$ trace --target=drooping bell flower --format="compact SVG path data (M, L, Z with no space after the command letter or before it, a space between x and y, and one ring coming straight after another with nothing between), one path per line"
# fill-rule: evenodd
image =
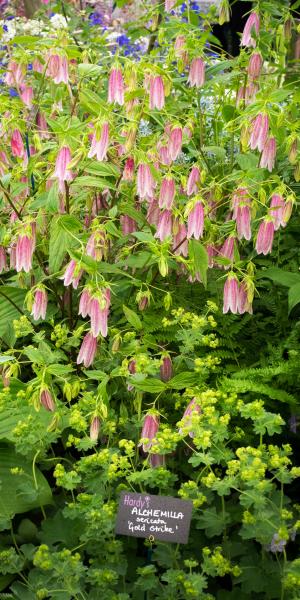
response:
M236 224L237 228L237 236L239 240L243 239L243 238L249 241L251 238L251 210L249 205L247 206L241 206L237 208Z
M40 392L40 402L41 404L47 411L52 412L55 410L55 403L51 394L48 388L43 388Z
M184 429L186 428L190 429L192 427L193 423L193 416L201 414L201 408L199 404L196 399L197 398L193 398L189 403L186 408L183 415L181 422L182 422L182 427L180 427L179 432L180 435L184 435ZM195 434L191 429L188 433L189 437L194 438Z
M64 181L71 181L73 177L72 173L68 166L71 160L71 151L69 146L63 146L59 151L56 160L54 175L59 181L60 190L63 191L64 187Z
M92 333L88 332L83 339L79 352L77 359L77 364L83 364L85 368L90 367L94 360L97 350L97 338L92 335Z
M48 61L46 72L47 76L51 77L55 84L63 83L68 84L69 78L68 65L68 61L66 57L58 54L51 54Z
M159 160L162 164L166 166L170 166L172 162L168 152L168 146L163 145L159 144L158 146L158 150Z
M149 203L148 209L146 217L147 221L150 225L154 225L157 227L160 220L161 211L160 211L157 200L154 197Z
M124 84L122 72L120 68L114 67L111 71L109 79L108 88L108 103L116 103L120 105L124 105Z
M189 240L192 236L197 240L203 236L204 224L204 207L202 201L197 201L193 206L188 215L187 237Z
M81 294L78 313L80 315L84 318L90 313L90 308L91 295L90 290L88 287L84 288Z
M232 262L233 262L234 256L234 251L235 237L233 236L229 236L225 241L221 247L219 255L222 257L226 258ZM222 267L226 270L230 268L230 265L226 265Z
M109 288L104 288L102 291L91 297L89 308L89 312L91 320L91 332L94 337L97 337L100 332L103 337L106 337L108 332L108 320L110 301L110 292Z
M125 181L133 181L134 175L134 160L132 157L128 157L125 162L122 178Z
M47 293L44 287L39 287L35 291L31 314L33 317L35 321L39 320L40 318L44 320L46 316L47 306L48 302L48 298Z
M272 247L273 243L275 229L273 220L268 219L264 219L260 224L257 236L256 244L255 248L257 253L266 255L272 251Z
M92 419L90 426L90 440L94 442L97 442L99 436L100 428L100 420L98 416L94 416Z
M223 298L223 315L230 311L235 314L237 313L238 304L239 286L238 281L236 277L233 272L230 272L227 277L224 287Z
M98 161L103 161L106 157L109 144L109 126L108 122L104 122L102 126L100 132L96 131L93 136L90 150L88 154L88 158L96 157Z
M150 79L149 103L150 110L156 109L160 110L164 107L165 101L165 96L164 85L163 80L161 76L155 76Z
M245 188L238 188L234 194L232 200L233 215L233 219L236 220L237 230L237 235L238 239L242 239L251 240L251 212L250 205L251 201L248 190Z
M174 179L170 176L166 176L162 181L160 192L159 201L159 207L163 209L164 208L168 210L172 208L176 190L175 189L175 184Z
M185 224L181 223L177 220L175 220L173 226L173 244L172 248L175 255L186 257L188 256L188 249L187 230Z
M259 113L252 122L251 127L251 132L249 140L249 144L251 149L253 150L257 148L261 153L265 146L268 137L269 121L268 115L261 113Z
M23 102L28 108L32 108L33 104L33 89L34 88L23 85L21 86L20 87L20 97Z
M168 145L168 151L169 157L172 161L176 160L176 159L180 153L182 148L182 140L183 136L182 129L180 126L175 126L171 131L169 138Z
M172 234L172 215L171 211L167 210L164 210L164 211L160 213L159 220L157 227L157 229L154 237L159 239L162 243L168 236L169 238Z
M189 174L186 191L187 195L190 196L196 194L198 191L198 185L200 181L200 170L197 166L193 166Z
M19 235L16 243L15 258L15 267L17 272L23 270L27 273L31 270L32 266L32 259L35 246L35 239L30 233L22 235Z
M7 67L7 72L5 76L5 83L9 86L17 86L17 87L23 84L24 83L26 70L24 65L22 65L14 60L10 60Z
M25 154L25 150L23 142L22 136L19 129L14 129L12 133L11 140L11 148L13 156L21 158L23 158Z
M32 64L32 70L36 72L43 73L44 69L44 67L42 63L36 58L35 58Z
M0 246L0 275L3 271L7 270L7 265L6 252L4 247L2 246Z
M130 361L128 365L128 370L129 374L134 375L136 372L136 359L135 361L134 359ZM129 383L127 386L128 391L132 391L134 389L134 385L133 385Z
M281 194L273 194L271 200L269 213L272 217L274 225L274 230L277 231L280 227L281 226L285 227L287 225L286 224L283 219L285 203L283 198Z
M162 360L160 368L160 376L161 380L165 382L169 381L172 377L173 373L173 370L172 361L169 355L162 356Z
M199 88L203 86L205 82L205 64L203 60L199 57L197 57L193 59L191 64L188 78L188 82L191 87L195 87Z
M247 47L256 47L256 41L253 36L253 33L257 37L259 32L260 24L260 17L256 12L252 12L249 16L245 25L242 36L241 41L241 45Z
M49 137L47 122L45 117L43 113L39 111L38 110L36 117L36 123L40 138L44 139L48 139Z
M86 250L86 254L92 258L97 261L101 261L105 255L107 247L105 230L100 229L92 233L87 243Z
M137 224L135 220L134 219L127 215L122 215L120 216L120 220L121 230L123 235L129 235L134 232L137 231Z
M217 256L218 252L217 249L214 244L211 243L206 245L206 249L208 257L208 266L209 268L213 268L214 266L214 257Z
M261 54L258 52L254 52L251 56L249 62L247 70L249 78L253 80L258 78L261 72L263 61Z
M273 169L275 164L276 152L276 140L274 137L270 137L266 142L264 147L262 153L259 166L262 168L267 168L270 173Z
M288 200L285 204L283 212L282 227L285 227L287 224L291 216L293 208L293 202L290 200Z
M65 270L65 271L64 275L59 278L64 281L64 286L66 287L72 284L73 288L77 289L79 282L83 272L80 268L76 261L72 259L68 264Z
M140 199L141 200L146 199L150 200L154 197L155 181L152 175L149 165L145 163L141 163L138 165L137 178L137 193Z
M138 445L141 446L144 452L149 452L153 444L153 440L154 440L159 428L159 416L147 413L144 419L143 427L141 433L141 439Z
M149 454L149 458L148 458L151 468L154 468L165 467L166 463L165 455L158 454L156 453L152 453L154 454Z
M240 314L248 313L253 315L252 302L253 293L249 293L250 291L248 288L247 281L242 281L239 287L238 295L237 312Z
M181 60L185 67L188 63L188 53L186 49L186 39L184 35L178 35L175 40L174 45L174 51L176 58Z

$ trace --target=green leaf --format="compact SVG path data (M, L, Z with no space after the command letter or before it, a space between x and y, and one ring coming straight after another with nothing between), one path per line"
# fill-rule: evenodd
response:
M257 274L257 278L270 278L273 282L278 283L284 286L290 287L300 283L300 274L296 273L289 272L275 267L272 267L264 270Z
M237 154L236 159L237 163L242 170L246 171L251 169L255 169L257 166L258 159L256 154L252 153L249 153L245 154Z
M8 286L0 286L0 336L2 337L8 330L14 320L19 319L23 311L23 307L27 290L21 289L16 287Z
M289 314L295 306L300 302L300 280L299 283L297 283L291 287L290 288L288 292L288 302Z
M196 527L200 529L204 529L208 538L213 537L222 533L226 526L229 520L229 516L227 512L223 517L223 512L217 513L215 506L214 508L205 509L202 514L198 519Z
M153 393L158 393L163 391L167 388L166 387L165 383L158 379L152 379L138 380L133 376L128 378L130 383L136 388L141 391L143 391Z
M54 273L58 271L61 266L68 248L74 244L74 236L81 228L81 224L79 220L69 215L61 215L52 220L50 231L49 254L49 267L50 273Z
M198 373L190 372L181 372L173 377L172 379L167 382L167 386L170 388L179 390L196 384L200 377L196 374Z
M123 311L127 320L135 329L140 330L141 330L143 326L140 317L132 310L124 305L123 306Z
M90 176L86 175L88 176L82 176L78 177L71 183L72 189L80 188L83 186L88 187L92 187L96 188L100 190L106 188L115 189L115 186L113 185L106 179L94 176Z
M0 450L0 480L1 484L0 505L0 517L11 519L15 514L19 514L52 502L52 497L51 490L47 481L37 467L34 468L35 480L33 476L33 469L32 464L24 459L20 454L16 454L13 449L3 446ZM34 499L29 490L34 490L36 493ZM18 469L17 474L12 473L12 469Z
M55 376L59 377L63 377L73 371L72 367L69 365L55 364L51 365L47 367L47 372Z
M15 360L15 357L13 356L4 355L0 355L0 364L6 364L4 363L9 362Z
M86 172L91 174L94 175L104 177L111 177L109 176L118 177L120 174L120 172L117 166L116 166L112 163L95 161L91 161L91 162L85 169Z
M105 101L100 98L97 94L92 91L88 89L83 89L79 94L80 105L81 105L85 108L90 112L98 116L101 111L105 108L106 110L106 105Z
M85 63L82 63L78 64L78 69L80 77L91 77L100 76L103 72L103 68L101 67L102 66Z
M195 273L199 273L204 286L206 287L207 283L208 258L207 252L202 244L198 241L194 239L189 239L189 258L193 261Z

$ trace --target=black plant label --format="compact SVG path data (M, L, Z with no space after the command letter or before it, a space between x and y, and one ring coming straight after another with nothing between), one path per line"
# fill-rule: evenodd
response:
M181 500L173 497L133 493L129 492L123 491L120 497L115 532L117 534L126 535L135 537L148 538L153 542L156 540L186 544L188 540L193 505L191 501Z

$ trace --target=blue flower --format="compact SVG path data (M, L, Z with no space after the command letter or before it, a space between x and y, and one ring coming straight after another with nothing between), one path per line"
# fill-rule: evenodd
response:
M130 44L130 39L124 34L122 34L116 39L117 43L121 46L128 45Z
M9 95L12 97L18 97L19 95L17 91L13 88L10 88L9 91Z

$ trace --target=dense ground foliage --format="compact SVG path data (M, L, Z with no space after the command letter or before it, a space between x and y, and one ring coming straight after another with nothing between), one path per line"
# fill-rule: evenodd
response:
M65 3L63 15L41 13L23 35L16 24L6 26L2 55L0 173L1 222L0 231L0 334L1 338L0 445L0 586L4 596L19 599L186 600L190 598L226 600L299 599L300 571L298 532L300 526L298 444L300 255L297 203L300 175L299 148L299 80L292 49L297 28L289 6L263 1L253 7L242 36L240 56L232 58L221 51L210 29L218 17L222 23L230 17L227 2L202 14L197 3L166 2L165 6L150 4L137 23L132 19L124 32L103 28L94 12L83 14ZM194 508L189 544L180 546L126 538L114 536L118 496L123 489L192 499Z

